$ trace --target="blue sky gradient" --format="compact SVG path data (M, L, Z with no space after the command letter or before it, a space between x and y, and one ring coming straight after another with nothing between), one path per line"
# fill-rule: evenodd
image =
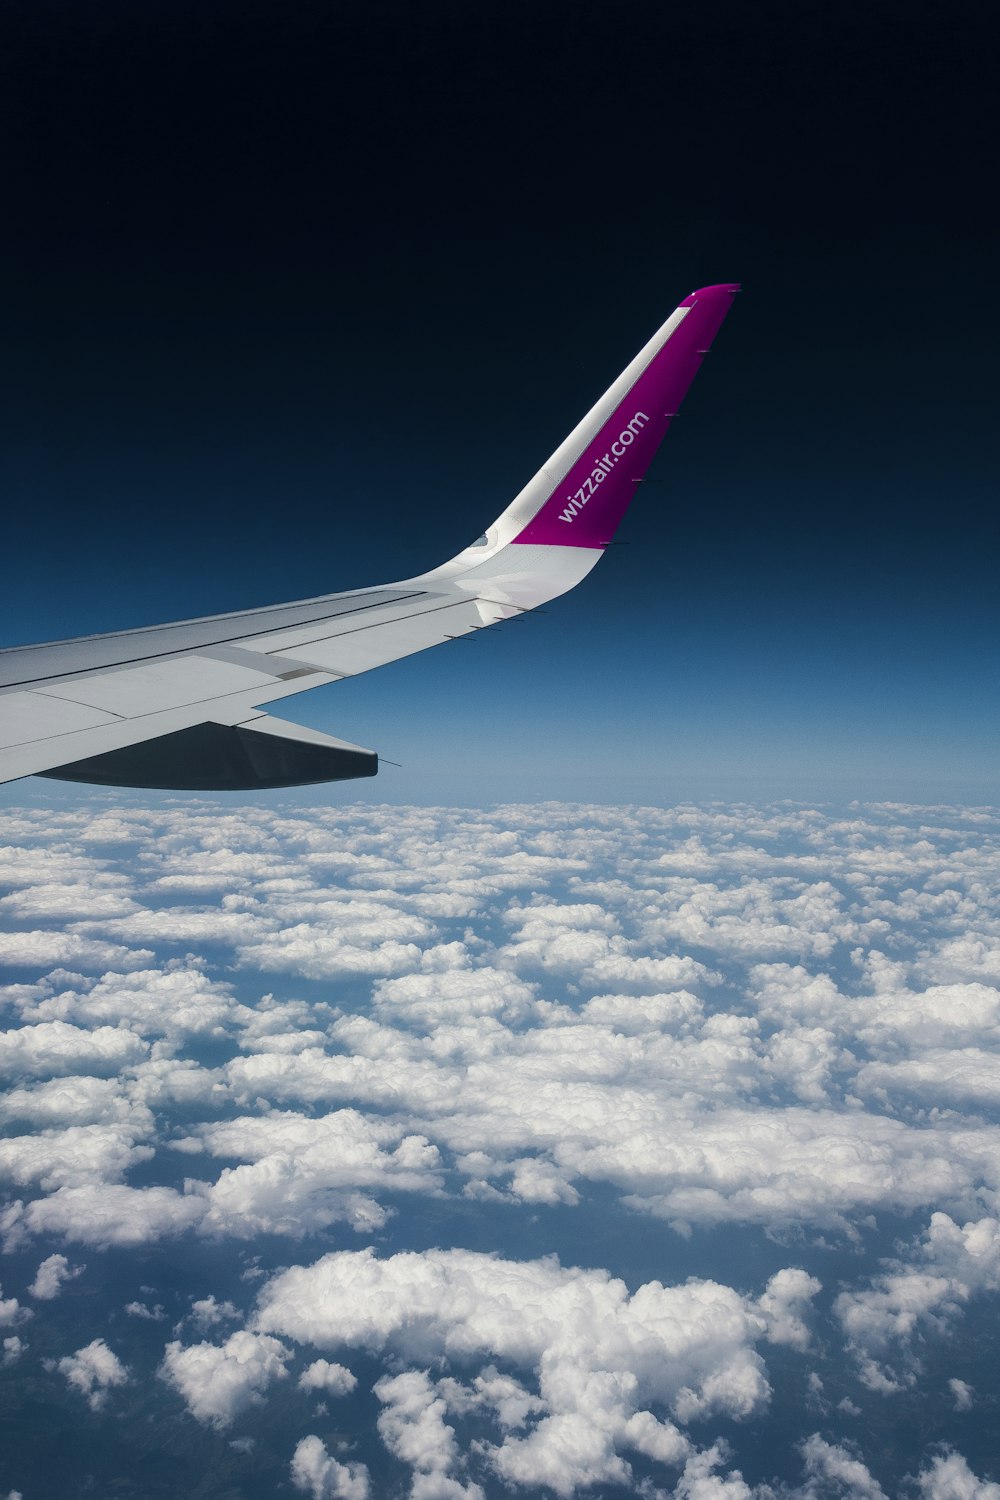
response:
M980 9L961 5L953 26L891 1L824 14L792 7L778 20L734 4L639 8L622 32L610 10L542 5L526 36L502 6L482 5L458 27L445 4L407 17L387 0L356 16L308 2L278 24L265 8L135 8L110 0L99 16L17 11L8 104L23 124L10 192L8 328L0 360L7 431L0 455L8 531L1 641L9 645L252 606L411 575L453 554L498 513L682 296L699 284L736 277L746 285L621 533L625 546L543 620L374 675L309 702L308 721L406 762L407 784L364 794L417 798L564 795L665 800L696 787L703 794L996 797L996 451L991 406L997 318L988 201L989 99Z

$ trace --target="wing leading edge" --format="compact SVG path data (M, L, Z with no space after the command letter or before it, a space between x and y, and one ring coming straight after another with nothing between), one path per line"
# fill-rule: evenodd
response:
M609 544L739 288L727 283L702 289L687 297L478 542L435 570L398 583L162 626L0 651L0 782L32 774L99 784L213 790L288 786L374 775L379 765L374 752L265 715L259 706L370 669L515 616L567 591L585 578Z

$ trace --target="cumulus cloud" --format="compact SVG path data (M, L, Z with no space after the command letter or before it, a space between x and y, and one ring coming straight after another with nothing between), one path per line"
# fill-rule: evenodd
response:
M106 1404L109 1390L129 1382L129 1372L103 1339L97 1338L88 1345L58 1360L57 1368L72 1389L84 1396L92 1410L97 1411Z
M35 1129L56 1126L103 1124L121 1124L130 1126L136 1135L151 1133L155 1123L151 1112L145 1102L130 1095L120 1078L103 1078L91 1076L56 1077L29 1087L11 1088L0 1100L0 1118L30 1123Z
M535 1011L535 988L525 983L509 972L488 965L477 969L461 968L445 972L410 974L400 978L377 981L373 988L374 1011L382 1016L430 1029L446 1023L466 1022L479 1017L497 1017L508 1023L519 1023Z
M46 1130L34 1135L12 1137L0 1142L0 1176L21 1185L37 1181L43 1189L52 1190L61 1187L76 1187L86 1183L116 1181L133 1165L151 1159L155 1152L152 1146L137 1144L131 1132L118 1126L93 1125L89 1126L73 1126L61 1131Z
M282 925L275 931L260 934L237 947L237 962L262 972L291 971L317 980L353 973L375 976L392 976L420 967L422 943L432 943L437 929L427 918L401 909L397 904L369 899L346 893L325 895L320 901L310 899L297 904L294 898L281 903ZM307 920L293 921L297 915Z
M378 1419L378 1430L388 1450L414 1470L411 1494L415 1500L430 1500L431 1495L446 1500L485 1500L483 1489L476 1483L462 1484L452 1473L461 1463L454 1431L445 1421L447 1406L427 1374L421 1371L407 1371L395 1376L385 1376L376 1383L375 1393L384 1407Z
M315 1500L369 1500L370 1488L368 1471L365 1465L358 1463L343 1464L329 1454L320 1438L310 1434L299 1442L294 1453L291 1466L291 1477L295 1486Z
M137 1318L141 1320L158 1322L164 1320L166 1315L162 1306L158 1304L152 1307L136 1299L125 1304L124 1310L127 1316Z
M221 1430L228 1428L240 1413L263 1400L262 1392L273 1382L287 1376L286 1364L291 1352L275 1338L239 1329L220 1346L205 1342L185 1347L175 1340L167 1345L160 1373L163 1379L180 1393L192 1415L199 1421Z
M88 918L105 918L125 915L135 909L135 903L130 894L126 875L91 869L85 880L41 881L23 887L0 899L0 913L21 919L73 921Z
M314 1391L323 1391L332 1396L340 1396L348 1394L356 1388L357 1380L354 1374L345 1366L322 1359L318 1359L309 1365L301 1374L298 1383L302 1389Z
M28 1289L30 1295L41 1300L52 1300L58 1297L66 1281L74 1279L86 1269L82 1266L71 1267L66 1257L58 1253L49 1256L39 1264L33 1283Z
M785 1268L771 1277L764 1292L757 1302L758 1309L766 1320L768 1341L801 1349L808 1347L810 1340L810 1332L807 1322L811 1301L823 1289L818 1279L797 1268Z
M61 1235L68 1241L105 1249L115 1246L132 1248L182 1233L201 1222L205 1212L204 1200L164 1187L133 1188L124 1184L99 1183L60 1189L48 1197L36 1199L25 1205L18 1203L6 1227L7 1237L28 1233Z
M219 1301L214 1295L210 1294L202 1299L197 1299L192 1302L189 1318L198 1330L204 1332L224 1321L239 1318L239 1313L233 1303L227 1300Z
M958 1333L972 1301L1000 1288L1000 1104L995 1061L1000 1050L1000 822L985 809L855 808L842 817L820 809L519 807L483 812L274 804L227 810L194 801L151 809L70 807L7 815L4 914L9 954L26 965L0 997L20 1024L0 1034L0 1066L8 1080L0 1168L19 1197L0 1208L5 1243L23 1250L33 1236L122 1250L188 1234L245 1242L269 1235L381 1234L389 1220L405 1246L409 1207L433 1197L443 1239L461 1205L502 1238L516 1221L543 1247L553 1226L614 1214L645 1278L662 1273L641 1247L662 1243L691 1266L717 1226L744 1225L769 1258L752 1293L706 1281L625 1291L610 1270L566 1271L544 1260L434 1261L434 1254L336 1262L382 1296L384 1324L355 1325L344 1286L333 1286L339 1331L323 1323L322 1350L369 1348L384 1362L379 1390L383 1442L411 1471L414 1496L470 1495L484 1478L554 1490L625 1484L636 1456L669 1467L674 1494L694 1500L754 1493L722 1446L693 1447L687 1424L757 1414L767 1399L767 1346L852 1358L871 1392L922 1391L914 1376L924 1343ZM235 1307L196 1283L175 1335L219 1340L173 1349L163 1374L205 1421L223 1424L269 1392L289 1358L265 1345L222 1342ZM830 1428L804 1452L806 1494L879 1493L865 1459ZM306 1494L363 1493L368 1474L315 1437L298 1444L292 1478ZM819 1288L827 1245L846 1237L856 1255L831 1315ZM351 1378L344 1366L316 1358L288 1399L334 1395ZM832 1373L809 1397L830 1424L852 1420ZM649 1374L630 1308L646 1299L661 1373ZM947 1455L919 1483L989 1486ZM907 1248L879 1236L894 1213L928 1226ZM62 1285L68 1261L45 1242L36 1287ZM151 1288L121 1288L129 1318L158 1319ZM948 1412L972 1397L958 1378L935 1387ZM300 1338L280 1322L251 1328L252 1339ZM519 1321L541 1329L521 1344L505 1329ZM410 1296L424 1299L412 1325L401 1312ZM282 975L279 995L260 994L269 973ZM551 1326L549 1303L564 1308L562 1331ZM481 1446L458 1451L473 1426Z
M900 1346L900 1354L904 1356L909 1341L919 1323L939 1323L958 1310L948 1279L919 1272L909 1272L882 1278L881 1285L865 1290L843 1293L837 1301L836 1309L851 1347L858 1355L862 1380L870 1389L888 1394L912 1383L916 1375L916 1366L904 1357L894 1371L883 1356Z
M688 1034L703 1020L704 1004L697 996L686 990L679 990L674 992L639 996L612 994L594 996L581 1007L580 1018L586 1024L605 1026L617 1033L638 1034L646 1032L671 1031Z
M130 950L124 946L85 937L77 933L41 930L29 932L0 932L0 963L7 967L46 968L70 964L88 971L100 970L116 965L123 968L139 967L153 957L151 950L145 949Z
M911 1347L915 1334L929 1330L944 1332L961 1314L964 1307L976 1293L1000 1290L1000 1220L986 1218L960 1225L945 1213L937 1212L912 1252L912 1260L899 1260L865 1287L843 1292L833 1306L859 1362L862 1380L872 1389L890 1394L914 1382L919 1366ZM956 1384L967 1393L969 1389L960 1381Z
M634 1449L671 1462L682 1461L691 1448L674 1424L659 1421L650 1407L667 1406L682 1424L720 1411L739 1420L766 1405L770 1388L755 1344L766 1337L769 1319L732 1289L710 1281L671 1287L649 1282L630 1296L622 1283L601 1272L564 1269L553 1260L516 1262L464 1251L403 1253L379 1261L368 1251L331 1253L310 1267L296 1267L274 1278L259 1294L258 1328L322 1348L355 1347L388 1351L401 1360L423 1366L441 1358L503 1360L531 1371L538 1382L540 1418L526 1435L511 1433L487 1451L495 1471L513 1483L545 1484L565 1495L582 1483L621 1482L630 1472L620 1450ZM454 1467L453 1433L444 1419L449 1397L422 1376L379 1388L388 1405L384 1426L400 1454L427 1450L441 1474ZM786 1313L810 1288L783 1284L771 1298ZM501 1402L515 1395L510 1390L497 1393ZM534 1411L530 1396L521 1416Z
M688 1457L674 1492L675 1500L754 1500L759 1493L761 1500L770 1500L768 1487L764 1486L759 1492L746 1484L738 1469L722 1475L717 1470L730 1459L727 1446L720 1442L705 1450L693 1453Z
M844 1445L830 1443L817 1434L813 1434L800 1445L807 1479L802 1491L805 1500L819 1500L823 1497L845 1496L849 1500L888 1500L885 1493L856 1452Z
M525 816L516 835L497 817L464 824L454 816L407 814L395 847L362 820L344 831L266 814L242 833L223 815L224 847L206 819L167 832L145 855L161 873L146 889L183 893L186 879L237 882L218 909L225 922L213 935L250 963L254 945L284 944L282 965L297 970L289 943L363 949L369 956L322 972L371 976L374 1022L344 1015L327 1031L304 1001L242 1003L231 984L185 958L92 979L50 977L22 1006L30 1024L0 1039L0 1057L14 1072L75 1073L72 1088L15 1089L8 1107L36 1125L125 1125L138 1141L153 1111L177 1104L221 1108L230 1100L395 1110L432 1151L487 1154L493 1166L469 1191L506 1193L531 1204L575 1203L589 1182L611 1183L631 1205L682 1228L728 1221L845 1225L873 1208L954 1207L997 1187L988 1165L998 1150L995 1130L952 1130L946 1122L893 1117L883 1101L930 1098L935 1087L959 1103L992 1098L1000 991L939 969L925 990L928 921L953 920L962 902L929 887L939 870L925 838L887 840L861 821L825 824L810 814L684 809L635 816L587 808L575 827L562 812ZM400 1189L400 1176L358 1160L358 1180L332 1185L316 1144L228 1166L206 1187L205 1227L221 1233L311 1230L342 1218L363 1228L385 1219L378 1194ZM156 1037L234 1036L252 1055L214 1071L184 1059L128 1055ZM439 922L498 901L511 939L497 947L440 940ZM876 946L902 912L922 922L920 955L908 968ZM852 997L822 969L832 942L855 942L864 991ZM745 970L747 1015L734 1013L718 967L677 949L687 942ZM25 859L23 897L36 867L46 890L79 888L81 879ZM70 1184L69 1176L29 1175L39 1152L21 1148L14 1180ZM573 1005L548 998L549 974L583 991ZM407 948L399 972L370 956L386 942ZM126 1088L83 1074L135 1070ZM877 1112L843 1110L857 1095L878 1101ZM586 878L596 859L626 878ZM572 899L541 893L568 876ZM782 837L800 841L800 853L766 847ZM440 1187L429 1168L413 1191ZM895 888L925 876L928 891ZM150 825L126 820L134 838ZM176 904L147 920L177 916Z
M440 1186L438 1150L422 1136L400 1135L399 1129L369 1120L354 1110L341 1110L318 1119L290 1112L275 1112L263 1118L244 1117L202 1129L197 1137L178 1143L189 1150L201 1145L218 1155L242 1156L249 1164L223 1170L214 1184L198 1186L206 1202L203 1232L251 1237L263 1232L308 1233L341 1219L363 1228L383 1222L384 1215L374 1200L357 1190L365 1187L396 1191L436 1191Z
M7 1327L15 1325L31 1316L30 1310L22 1309L17 1297L4 1298L0 1286L0 1327Z
M0 1033L0 1072L14 1077L33 1076L49 1077L67 1074L85 1073L114 1074L130 1063L138 1061L149 1052L149 1044L128 1031L107 1025L88 1030L57 1019Z
M927 1500L1000 1500L1000 1484L976 1476L962 1455L955 1452L945 1452L934 1457L929 1466L921 1470L917 1478L917 1484L921 1495Z
M28 1016L50 1024L87 1023L94 1027L91 1036L113 1030L156 1036L221 1036L228 1027L250 1019L254 1012L235 1000L230 982L210 979L199 965L189 961L182 964L169 964L161 968L139 967L129 972L106 971L94 984L59 989L24 1008ZM154 955L146 953L147 964Z

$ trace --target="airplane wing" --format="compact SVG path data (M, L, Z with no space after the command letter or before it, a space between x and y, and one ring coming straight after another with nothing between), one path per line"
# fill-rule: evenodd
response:
M575 587L590 571L611 539L739 289L733 283L703 288L685 299L480 540L440 567L409 580L260 609L0 651L0 782L32 774L88 783L187 790L223 790L289 786L375 775L379 760L374 752L267 715L260 706L362 672L525 612Z

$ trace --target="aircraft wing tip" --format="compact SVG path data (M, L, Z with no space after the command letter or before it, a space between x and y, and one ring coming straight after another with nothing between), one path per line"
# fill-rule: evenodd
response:
M740 283L722 283L707 286L694 291L680 303L681 308L691 306L696 302L707 298L713 295L726 294L734 296L742 290Z

